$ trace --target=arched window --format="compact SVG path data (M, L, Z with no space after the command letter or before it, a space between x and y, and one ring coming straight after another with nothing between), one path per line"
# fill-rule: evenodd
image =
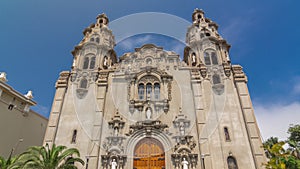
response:
M90 69L94 69L95 65L95 59L97 58L93 57L92 56L90 63Z
M82 79L80 83L80 88L86 89L87 87L87 79Z
M147 82L146 89L147 98L151 98L152 90L152 84L148 83Z
M204 55L204 60L206 65L211 65L211 63L209 53L205 52Z
M216 52L214 51L216 50L209 49L205 51L204 54L204 60L206 65L218 65L218 57Z
M94 38L91 38L90 41L93 42L94 40Z
M144 92L145 88L144 90L144 84L139 84L138 89L138 95L140 100L143 100L144 98Z
M154 86L154 98L155 100L159 100L160 96L160 87L159 83L155 83Z
M96 40L97 43L101 42L100 41L99 37L97 37Z
M76 143L77 134L77 130L73 130L73 133L71 142L72 144Z
M237 163L235 158L231 156L230 155L227 159L228 169L238 169Z
M191 62L194 67L196 64L196 54L193 52L191 56Z
M215 52L212 52L211 55L212 64L214 65L218 65L218 60Z
M88 69L89 63L89 57L85 57L84 60L83 69Z
M213 84L220 84L221 83L220 76L218 74L214 74L213 77Z
M230 141L230 137L228 128L226 127L224 127L224 131L225 139L226 141Z

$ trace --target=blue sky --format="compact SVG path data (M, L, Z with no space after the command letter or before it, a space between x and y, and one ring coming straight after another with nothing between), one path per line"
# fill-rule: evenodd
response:
M0 19L1 23L0 30L0 72L7 72L8 83L23 94L29 90L33 90L34 98L38 103L33 109L45 116L49 114L55 90L54 86L59 74L63 70L70 70L72 62L72 56L70 52L79 43L83 36L81 31L95 21L96 16L104 11L112 21L127 15L143 12L159 12L171 14L191 22L191 13L196 8L203 9L207 17L219 24L219 32L232 46L230 52L232 63L242 65L249 79L248 85L256 112L255 112L264 138L271 136L278 136L284 140L286 136L286 131L290 123L300 123L300 49L299 45L300 33L300 15L298 11L300 0L274 0L270 1L248 0L243 1L239 0L203 0L199 1L193 0L109 0L104 1L96 0L83 1L79 0L53 0L49 1L27 0L1 0L0 5ZM150 34L143 34L126 39L117 45L115 49L119 55L125 52L132 51L144 43L155 43L167 50L174 50L181 55L184 44L173 38L164 35Z

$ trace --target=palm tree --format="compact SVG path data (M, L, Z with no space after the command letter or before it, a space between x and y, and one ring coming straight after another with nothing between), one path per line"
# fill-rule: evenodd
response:
M77 169L76 165L75 167L75 162L79 162L82 165L84 165L84 160L80 159L80 155L79 151L75 148L69 148L68 150L66 146L56 146L54 143L51 149L47 143L46 146L39 146L31 147L25 152L20 155L19 159L21 164L22 164L22 168L27 169L33 169L31 168L40 169ZM78 156L76 157L73 156Z
M3 157L1 155L0 158L0 169L17 169L18 167L17 163L18 159L17 157L11 157L11 154L7 160Z

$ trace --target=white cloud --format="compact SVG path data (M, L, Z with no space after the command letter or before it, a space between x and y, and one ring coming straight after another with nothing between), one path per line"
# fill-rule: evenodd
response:
M294 102L287 105L276 104L270 105L260 103L256 103L254 104L255 112L259 127L263 136L264 140L272 136L277 137L281 140L286 140L288 136L287 131L289 127L290 124L300 124L300 102Z
M128 38L123 41L121 41L118 45L124 50L131 50L135 48L136 47L140 47L141 45L150 41L152 37L151 35L146 35L144 36L140 35L137 37L132 37Z

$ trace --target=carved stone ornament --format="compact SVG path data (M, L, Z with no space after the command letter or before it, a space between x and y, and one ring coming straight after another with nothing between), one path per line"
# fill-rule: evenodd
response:
M223 66L225 75L228 77L230 77L231 73L231 67L228 63L224 63Z
M72 71L70 77L71 77L71 81L74 82L76 80L77 76L77 72L76 71Z
M247 84L247 77L243 71L243 70L242 66L238 65L232 65L233 76L235 81L238 82L246 82Z
M127 157L127 156L122 153L124 153L123 140L126 138L120 134L122 129L124 128L125 122L124 122L122 117L120 116L118 111L116 111L116 113L112 119L108 122L110 132L110 136L106 137L106 140L102 146L106 151L107 155L102 155L102 162L103 168L110 169L115 168L113 167L118 168L120 169L124 167L125 161Z
M222 95L224 92L224 85L222 84L216 84L212 86L212 88L215 94L220 95Z
M61 71L59 78L56 83L56 87L58 88L59 87L67 87L68 81L69 75L70 77L70 72L68 71L63 71L62 73Z
M87 89L79 88L77 89L76 90L76 94L79 99L82 99L87 95L88 91Z
M110 72L107 71L102 71L98 73L97 83L100 84L107 84L108 77L108 73Z
M146 134L150 135L151 134L153 130L157 130L162 132L163 131L167 128L168 128L168 125L160 123L162 122L158 120L153 121L147 120L146 121L142 121L138 122L135 124L130 126L130 131L125 135L131 135L137 131L141 131L143 130Z
M176 116L174 122L173 120L174 127L178 129L179 133L177 135L173 136L173 139L175 139L176 144L174 147L173 152L175 152L171 155L173 164L174 165L176 169L179 169L182 163L188 164L188 166L184 166L190 168L194 169L196 166L198 157L197 154L193 154L193 150L196 146L196 143L193 138L194 137L185 133L186 128L190 127L190 120L188 120L186 116L182 113L181 108L178 116Z
M200 73L203 78L205 78L207 75L207 68L204 64L200 64Z
M103 169L113 169L113 167L120 169L123 169L125 165L127 158L127 156L126 155L122 155L111 153L107 153L109 154L103 155L102 154L101 158Z

